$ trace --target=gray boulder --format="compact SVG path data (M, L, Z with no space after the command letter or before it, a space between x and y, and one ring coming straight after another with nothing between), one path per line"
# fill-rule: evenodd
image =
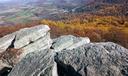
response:
M46 33L51 29L46 25L39 25L34 27L21 29L22 30L15 32L17 33L16 38L14 44L14 48L17 49L21 48L27 45L32 42L33 42L46 35Z
M86 44L90 43L90 39L87 37L74 37L73 40L73 44L67 48L65 49L67 50L71 50L79 47Z
M53 45L51 47L56 51L60 51L72 45L73 43L73 37L75 36L70 35L68 36L62 36L58 38L53 40Z
M54 61L54 52L52 50L48 49L46 50L37 50L37 52L34 52L29 54L23 59L22 60L19 64L16 65L8 76L54 76L52 75L57 76L56 67L56 63Z
M68 49L73 50L71 49L76 48L85 44L90 43L90 39L87 37L77 37L70 35L64 35L66 36L62 36L53 40L53 44L52 47L56 52L60 51L64 49Z
M127 76L128 74L128 50L121 46L114 43L108 42L106 43L92 43L86 44L77 48L70 50L65 50L57 52L54 51L56 50L49 50L49 49L31 53L26 56L21 62L16 65L10 73L9 76Z
M59 67L58 68L58 72L59 76L128 76L128 50L124 48L123 47L113 43L109 42L107 43L93 43L87 44L78 48L71 50L64 50L60 52L59 51L56 57L55 56L55 61L56 61ZM71 71L75 70L74 71L74 72Z
M52 39L50 37L50 33L47 33L44 37L39 39L33 43L30 44L22 48L21 52L22 50L22 52L20 56L20 59L19 60L26 56L27 54L38 50L41 49L39 50L43 50L51 47L52 43Z

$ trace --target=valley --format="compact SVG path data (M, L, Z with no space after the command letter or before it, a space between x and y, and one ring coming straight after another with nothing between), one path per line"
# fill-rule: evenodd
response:
M51 15L54 14L56 14L66 12L66 10L57 8L56 6L43 5L41 6L33 6L27 5L29 6L23 6L23 5L19 7L14 6L16 7L9 7L11 8L0 10L3 12L0 12L0 16L1 24L2 26L2 22L4 24L9 23L13 23L11 24L16 23L24 23L25 21L25 23L33 20L37 20L41 19L46 18Z

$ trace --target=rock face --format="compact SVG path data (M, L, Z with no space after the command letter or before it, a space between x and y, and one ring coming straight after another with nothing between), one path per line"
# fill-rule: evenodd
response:
M60 52L59 51L56 57L55 58L56 63L57 61L58 67L58 72L59 76L72 76L70 75L77 76L127 76L128 74L128 50L116 44L109 42L107 43L91 43L80 47L72 50L64 50ZM73 71L68 66L72 67L75 70L76 74L70 73ZM66 69L69 68L68 70Z
M27 46L22 48L22 52L20 56L21 58L21 59L27 55L27 54L35 51L41 49L39 50L43 50L51 47L52 43L52 40L50 38L50 34L48 33L44 35L45 36L41 38L35 42L28 45Z
M125 48L117 44L110 42L90 43L90 41L88 37L77 37L70 35L65 35L58 38L51 40L50 35L48 27L41 25L43 26L38 26L21 30L16 32L13 41L9 44L14 45L13 49L17 48L19 49L15 50L21 53L16 55L19 55L11 59L13 60L17 60L16 65L12 66L8 63L9 64L4 63L4 60L9 61L11 60L2 59L6 57L3 57L0 61L0 66L1 70L0 72L0 76L128 76L128 49ZM6 48L8 49L6 53L4 54L8 53L10 48ZM12 57L10 53L9 55L6 56ZM38 30L34 31L37 27ZM5 69L3 70L2 68L6 68L6 71ZM25 33L25 30L27 34L22 34ZM42 30L46 29L43 32ZM25 43L20 43L20 42L24 42ZM29 30L29 34L28 32L27 30ZM37 31L39 30L42 32ZM40 35L42 36L37 36Z
M10 74L8 75L11 76L52 76L52 74L54 71L53 72L54 68L54 66L57 64L54 64L54 52L48 49L46 50L41 50L39 51L38 49L38 52L35 52L28 55L15 67L14 68ZM17 70L19 71L14 71Z
M18 64L15 66L9 75L10 76L127 76L128 74L128 50L119 45L116 44L111 42L106 42L108 43L89 43L74 49L70 50L64 50L57 52L56 52L53 50L44 50L37 52L29 54ZM51 67L48 69L46 68ZM50 53L45 53L48 52ZM47 73L46 71L47 69ZM39 66L36 66L37 65Z

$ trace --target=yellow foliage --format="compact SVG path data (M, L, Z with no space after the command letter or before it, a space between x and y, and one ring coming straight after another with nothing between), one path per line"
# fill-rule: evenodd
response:
M128 48L128 27L126 27L126 26L128 22L128 21L125 21L118 17L110 16L101 16L103 17L97 16L92 16L89 18L82 18L82 21L79 17L69 20L58 21L46 20L42 20L41 22L42 24L46 24L50 26L52 28L54 28L51 33L52 33L56 36L64 35L66 34L70 34L78 36L88 36L91 40L92 41L110 41L118 43Z

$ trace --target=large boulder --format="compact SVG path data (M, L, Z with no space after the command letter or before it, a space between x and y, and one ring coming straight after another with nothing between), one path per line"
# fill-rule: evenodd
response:
M18 64L14 67L12 71L8 76L54 76L52 75L57 76L56 64L54 60L54 54L55 54L52 50L48 49L46 50L37 50L37 52L34 52L29 54Z
M21 48L39 39L40 38L44 37L46 34L50 29L47 25L39 25L34 27L22 29L18 31L17 32L16 38L14 44L14 48L17 49Z
M71 50L64 50L60 52L56 55L55 60L57 63L58 67L58 72L59 76L128 76L128 49L123 48L123 47L113 43L109 42L105 43L93 43L87 44L78 48ZM74 70L74 73L71 71Z
M28 54L21 62L16 65L10 73L9 76L127 76L128 74L128 50L121 46L111 42L107 42L105 43L89 43L79 47L75 48L71 50L64 50L56 52L55 50L49 50L49 49L36 52Z

